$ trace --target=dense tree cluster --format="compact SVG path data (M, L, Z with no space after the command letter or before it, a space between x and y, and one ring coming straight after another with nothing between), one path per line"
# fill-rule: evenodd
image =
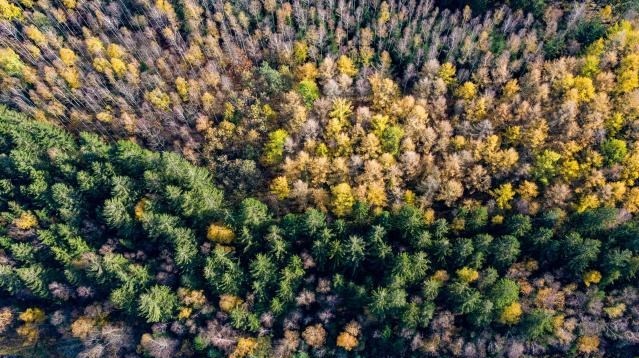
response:
M0 123L0 223L0 288L9 295L0 311L4 344L14 338L30 349L37 343L62 355L89 357L134 355L138 352L156 357L228 354L235 357L256 356L329 355L356 352L369 356L443 354L473 357L492 355L609 353L624 356L635 352L639 341L637 275L639 268L639 221L623 210L610 207L576 213L556 208L537 215L512 214L498 221L482 206L461 208L453 218L434 220L409 203L394 211L378 210L363 201L339 200L351 207L347 218L332 218L315 208L277 218L262 202L248 197L236 205L227 202L206 169L195 167L174 153L152 153L127 140L109 144L92 134L82 134L77 140L62 130L4 111Z
M0 355L80 357L416 357L639 356L639 6L619 1L610 4L512 0L503 5L476 1L462 7L455 1L193 1L0 0Z
M218 183L236 197L264 194L253 189L273 185L277 197L326 208L334 186L347 182L356 196L382 208L400 202L412 194L422 207L436 200L450 206L467 193L493 193L501 180L525 177L534 167L536 157L546 149L565 155L555 161L567 167L562 173L538 172L542 183L561 173L564 182L588 178L592 165L583 164L585 147L601 141L602 131L612 126L619 130L635 117L636 70L632 54L636 45L636 29L624 22L607 32L606 25L614 21L613 8L579 4L573 8L553 5L529 13L501 6L475 15L468 7L460 10L438 9L433 2L253 1L199 3L191 0L177 1L96 2L71 0L58 2L30 1L14 3L7 1L0 24L1 78L0 101L40 120L58 121L71 129L92 131L111 138L135 138L150 148L174 148L193 161L200 161L219 172ZM586 205L607 199L587 191L570 199ZM565 186L547 185L561 199L568 195Z

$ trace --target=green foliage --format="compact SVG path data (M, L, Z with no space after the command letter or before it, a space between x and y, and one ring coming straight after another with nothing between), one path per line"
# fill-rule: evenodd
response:
M244 279L244 273L239 265L238 261L233 258L231 254L225 252L223 248L216 248L206 260L206 263L204 269L204 275L213 291L220 294L228 294L237 295L239 292Z
M514 302L518 301L519 295L519 287L516 282L510 279L502 278L491 288L489 296L491 301L494 305L495 309L500 310Z
M543 13L547 6L546 0L512 0L508 3L514 8L518 9L522 9L523 11L532 13L535 17L542 17Z
M603 141L601 145L601 152L604 157L606 161L609 165L621 163L627 155L628 151L626 143L624 140L616 139L608 139Z
M541 183L545 185L549 184L552 178L557 174L558 170L558 163L561 158L560 154L551 150L545 150L536 157L534 166L533 171L534 174Z
M526 315L521 323L521 326L524 333L529 340L535 341L553 332L553 327L552 314L546 310L540 309L534 309L530 314Z
M544 54L545 58L551 60L556 59L563 55L566 47L565 40L560 37L553 37L548 40L544 45Z
M515 236L509 235L505 235L499 237L492 241L490 252L492 259L492 264L498 268L505 269L517 260L520 253L520 243Z
M171 318L177 306L177 297L168 286L156 285L147 290L149 291L140 295L139 304L140 315L146 318L147 322L158 322L165 321Z
M0 102L28 113L35 121L0 107L0 354L18 355L34 346L56 345L41 355L82 356L336 357L603 355L626 357L635 353L633 315L639 302L636 286L639 269L639 157L636 131L639 27L621 3L568 6L546 0L505 2L503 8L484 0L420 3L389 1L343 6L342 2L234 2L218 3L156 1L112 6L101 2L1 0Z
M381 142L383 151L391 154L396 155L399 153L400 146L402 138L404 135L404 131L398 126L390 126L385 128L382 134L381 138Z
M606 33L606 27L599 18L594 18L579 22L574 30L574 37L584 48L588 45L592 43L600 38L604 37Z
M284 90L285 86L285 82L281 74L275 69L271 68L267 61L261 63L263 64L259 67L259 73L262 77L265 83L266 83L266 87L271 94L277 94Z
M315 81L307 79L308 80L302 80L299 84L297 89L307 107L311 107L314 101L318 99L320 95L319 89Z

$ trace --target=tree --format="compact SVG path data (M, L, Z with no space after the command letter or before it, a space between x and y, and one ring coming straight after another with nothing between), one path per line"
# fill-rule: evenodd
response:
M357 347L358 345L358 341L357 337L348 332L344 331L345 332L342 332L338 335L336 345L346 350L346 351L350 351Z
M464 267L458 270L457 271L457 275L459 279L463 282L468 283L476 281L479 277L479 273L475 270L467 267Z
M529 314L525 315L522 324L522 328L525 334L528 339L535 340L540 339L549 334L553 332L553 327L552 316L550 312L540 309L533 309Z
M242 201L238 215L238 224L247 228L256 229L262 228L270 222L271 217L267 206L256 199L252 198L247 198Z
M381 141L382 150L393 155L398 155L402 138L404 135L404 131L400 127L396 126L390 126L385 128L380 139Z
M0 0L0 16L2 19L10 21L22 18L22 11L19 7L12 3L7 0ZM0 58L4 57L0 53Z
M140 345L144 351L148 353L151 357L158 358L169 358L174 356L176 352L178 347L179 341L166 336L162 337L163 336L155 337L147 332L141 336Z
M626 142L622 140L618 139L608 139L601 143L601 151L608 165L620 163L624 160L628 152Z
M228 245L232 243L235 238L235 233L228 227L216 224L212 224L208 227L207 234L207 239L223 245Z
M492 264L496 267L503 269L507 268L511 264L516 261L520 253L520 244L516 237L511 235L504 235L492 241L490 253L492 257Z
M489 296L495 307L497 310L503 309L518 300L519 296L519 285L515 281L506 278L502 278L492 287L491 287Z
M495 189L492 194L495 198L497 205L500 209L510 209L510 201L515 197L515 192L512 187L512 183L505 183L507 184L502 184L499 188Z
M520 303L514 302L504 307L499 319L500 322L508 325L512 325L518 323L523 312Z
M278 164L282 161L283 157L284 145L285 140L288 136L288 133L284 129L279 129L270 133L268 137L268 141L265 146L263 152L262 161L267 165L274 165Z
M9 48L0 48L0 67L9 75L18 77L22 76L25 66L17 53L13 49ZM8 10L0 7L0 11L4 14L7 14L7 11L14 11L12 10ZM8 4L8 6L14 7L16 6L12 4ZM15 14L15 12L10 12L9 17L11 14Z
M215 249L207 259L204 268L204 276L215 293L238 294L243 283L244 279L244 273L237 261L232 258L230 254L220 247Z
M372 313L378 317L382 318L392 314L403 308L407 304L406 299L407 294L405 290L397 288L380 287L372 291L369 307Z
M341 217L345 216L351 213L352 208L355 202L350 185L347 183L341 183L331 188L332 198L332 202L333 212L336 216Z
M314 102L320 97L320 92L318 87L315 81L310 79L306 79L301 81L298 85L297 90L302 98L303 101L307 107L311 107Z
M161 285L155 285L148 290L144 294L140 295L139 302L139 306L140 314L147 319L147 322L158 322L165 321L171 318L178 303L177 296L173 293L169 287Z
M447 84L451 84L454 83L455 79L456 67L452 64L447 62L447 63L442 64L439 68L438 74L441 79Z
M540 154L536 156L533 172L535 176L542 184L547 185L549 184L551 179L556 175L557 171L557 163L561 158L560 154L550 150L545 150Z
M262 77L266 83L266 87L270 94L276 95L282 92L285 87L285 83L283 78L280 73L276 70L270 67L270 65L266 61L262 63L259 69L259 73Z
M314 348L318 348L322 347L325 343L326 339L326 331L321 324L309 325L311 326L306 327L302 334L305 342L310 346Z
M356 75L358 71L357 69L350 58L344 55L341 55L337 60L336 62L338 71L342 74L352 77Z
M562 245L559 249L566 261L566 266L571 272L577 276L581 276L585 269L590 266L591 263L597 259L601 248L601 242L593 239L583 238L580 234L571 232L561 241Z
M287 198L290 194L290 190L287 178L283 176L279 176L279 177L274 178L270 186L271 193L276 196L279 200L283 200Z

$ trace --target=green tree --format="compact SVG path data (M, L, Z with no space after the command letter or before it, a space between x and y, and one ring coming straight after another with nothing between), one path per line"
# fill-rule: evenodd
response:
M399 153L401 141L404 135L404 132L402 128L398 126L390 126L385 128L380 139L381 139L381 144L383 151L389 153L393 155L397 155Z
M302 98L302 99L307 107L311 107L316 100L320 97L320 92L318 87L315 81L310 79L306 79L299 82L297 89Z
M541 309L535 309L525 316L521 324L524 333L528 339L533 340L538 340L545 337L553 332L553 318L551 313L545 310Z
M627 155L628 151L626 143L624 140L616 139L607 139L601 143L601 152L605 159L607 164L609 165L621 163Z
M147 319L147 322L158 322L165 321L172 318L173 313L176 308L178 303L177 296L173 293L169 287L161 285L155 285L149 289L146 293L142 294L139 299L139 308L141 315Z
M511 235L504 235L492 241L491 248L492 263L494 266L503 270L507 268L516 261L520 253L520 243L516 237Z
M519 285L514 281L507 278L503 278L498 280L496 284L490 289L489 298L497 310L501 310L505 307L515 302L519 299Z
M544 150L542 153L536 156L534 165L533 170L533 174L542 184L547 185L549 184L553 177L557 174L559 166L557 164L561 158L560 154L550 150Z

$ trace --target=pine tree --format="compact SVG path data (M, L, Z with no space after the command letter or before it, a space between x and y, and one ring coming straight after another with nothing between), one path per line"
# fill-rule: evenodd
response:
M155 285L148 290L147 292L140 295L139 302L139 307L140 315L146 318L148 322L158 322L165 321L171 318L178 303L177 296L173 293L169 287L160 285Z

